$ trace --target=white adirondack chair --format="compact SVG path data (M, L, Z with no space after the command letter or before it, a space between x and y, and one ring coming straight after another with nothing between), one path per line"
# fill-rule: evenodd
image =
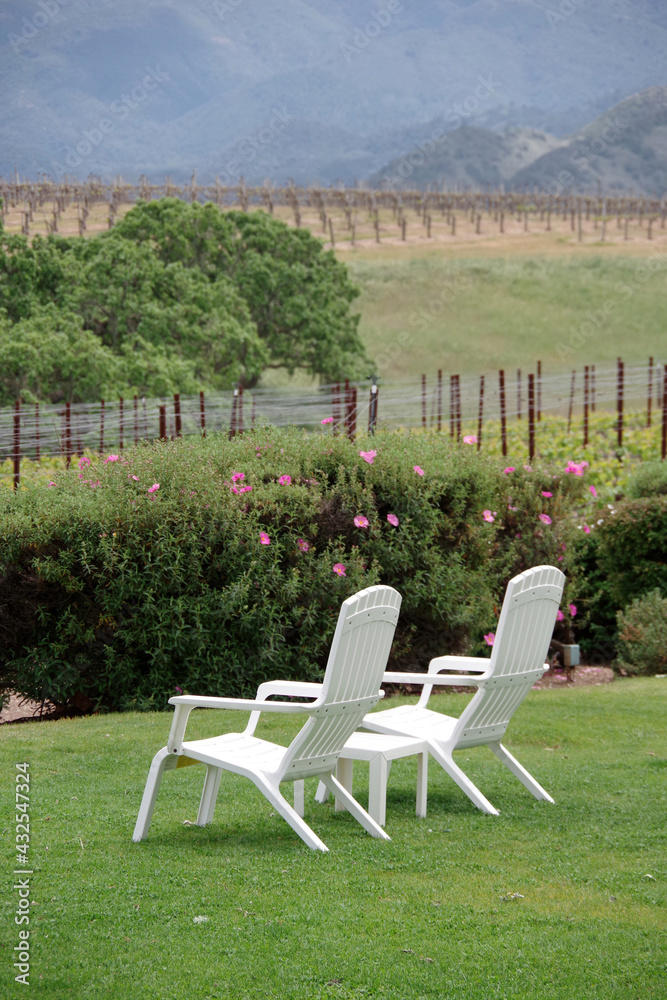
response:
M329 850L303 820L303 778L317 776L374 838L391 839L333 775L338 756L349 736L356 730L371 707L383 696L380 687L393 639L402 596L388 586L372 586L343 601L322 684L272 680L259 686L255 700L183 695L169 699L175 707L168 744L153 758L133 836L136 842L147 836L163 771L202 762L207 768L196 824L205 825L212 821L222 770L227 770L249 777L306 844L313 849ZM183 742L189 711L197 707L243 710L252 712L245 731L201 740ZM287 748L253 736L261 711L306 715L305 724ZM310 703L267 702L271 694L313 698ZM279 787L282 781L294 782L294 808L284 799Z
M427 740L430 753L476 805L486 813L499 813L453 760L454 751L486 744L536 798L553 803L553 799L507 750L500 742L514 713L533 685L549 667L545 660L562 595L565 578L561 571L552 566L538 566L516 576L508 584L490 659L459 656L441 656L430 661L428 674L418 673L386 672L382 681L389 683L422 684L424 689L417 705L398 707L369 714L363 720L363 729L378 733L414 737ZM434 684L478 687L478 692L458 719L428 709L427 705ZM386 793L384 788L373 792L374 799L382 799ZM441 674L447 671L468 671L464 674Z

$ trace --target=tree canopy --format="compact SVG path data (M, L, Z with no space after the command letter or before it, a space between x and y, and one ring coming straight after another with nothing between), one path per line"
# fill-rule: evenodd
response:
M187 204L174 198L136 205L112 230L89 238L37 237L32 241L0 231L0 405L22 396L26 401L67 399L78 402L118 393L154 395L230 387L239 382L248 388L257 384L265 368L303 369L325 381L368 374L370 366L357 332L358 318L350 309L358 292L340 261L306 230L295 230L263 213L221 212L212 204Z

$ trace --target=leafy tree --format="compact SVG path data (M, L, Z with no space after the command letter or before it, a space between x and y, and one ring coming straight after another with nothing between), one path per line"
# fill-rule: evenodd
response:
M291 374L299 367L327 381L367 374L370 366L358 334L359 316L351 314L350 307L359 292L349 279L346 268L306 230L296 230L262 212L244 213L237 210L223 214L212 203L188 205L177 199L166 198L137 206L113 229L113 236L152 246L164 263L178 263L200 271L215 283L225 274L231 279L246 302L259 336L269 350L268 368L285 367ZM249 373L244 380L249 387L256 384L260 375Z

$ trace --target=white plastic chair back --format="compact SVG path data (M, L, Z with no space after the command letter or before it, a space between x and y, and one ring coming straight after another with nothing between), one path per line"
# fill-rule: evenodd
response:
M310 718L288 748L281 773L290 780L321 772L325 766L333 768L346 741L362 722L364 716L379 700L382 680L393 639L401 602L401 595L388 586L372 586L343 602L331 648L322 688L322 704Z
M530 569L513 578L508 586L500 616L484 689L480 689L462 714L451 737L456 747L474 746L498 741L502 738L513 713L536 681L541 676L561 599L565 580L564 574L554 566L538 566Z

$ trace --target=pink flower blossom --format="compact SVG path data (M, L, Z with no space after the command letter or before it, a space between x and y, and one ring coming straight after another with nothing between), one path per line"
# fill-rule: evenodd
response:
M577 613L577 607L573 604L569 604L568 606L570 613L572 617L575 617Z
M151 494L155 492L160 489L160 485L159 483L155 483L148 489L147 493Z
M565 616L564 616L563 612L559 609L557 613L556 620L559 621L563 621Z
M245 478L245 474L241 472L234 472L231 477L232 482L243 481Z
M478 439L475 435L465 435L463 438L463 442L467 444L476 444Z
M371 450L366 452L360 450L359 454L368 464L372 465L377 454L377 450Z
M128 478L138 482L139 481L139 477L135 475L128 475Z
M484 510L482 515L484 520L489 523L493 523L495 519L490 509Z
M539 518L544 524L549 525L552 523L552 519L547 514L543 513L541 513L540 515L539 513Z
M84 455L79 461L78 466L80 470L82 470L87 467L91 465L90 459Z
M333 572L340 576L345 576L346 572L344 564L340 563L336 563L333 567Z
M503 470L503 474L509 474L514 472L515 471L515 467L507 467Z
M495 639L495 633L491 632L483 636L485 643L489 646L493 646Z
M330 416L325 418L321 420L321 425L326 425L332 423L334 418Z
M584 533L589 534L591 530L590 526L584 523L583 528Z
M49 481L47 485L47 488L54 487L56 486L56 483L53 481Z
M368 518L363 515L357 515L354 519L354 523L356 527L363 528L367 528L369 524Z
M291 481L291 476L287 475L284 475L280 477L278 481L280 485L290 485L292 480Z
M547 491L543 491L542 490L541 495L546 498L552 498L553 494Z
M179 686L177 686L176 685L175 690L178 694L182 694L183 693L183 689Z
M424 470L418 465L413 466L413 471L420 476L424 476Z
M268 534L266 532L262 531L260 534L260 544L265 545L269 545L270 543L270 538Z
M597 498L597 492L595 487L591 485L589 488L589 492L591 493L594 498Z
M532 468L531 466L526 464L526 465L523 466L523 469L528 472L532 472Z
M588 468L589 464L586 460L579 463L569 460L565 469L565 473L569 473L578 476L582 476L585 468Z
M297 539L297 544L300 551L305 552L309 551L310 546L309 542L301 538Z
M391 513L387 515L387 520L392 526L397 527L399 524L399 519L395 514Z
M241 487L237 489L235 487L235 492L240 494L241 493L249 492L252 491L253 487L249 485L246 485Z
M113 454L108 456L104 459L103 464L119 461L120 456L118 455Z

